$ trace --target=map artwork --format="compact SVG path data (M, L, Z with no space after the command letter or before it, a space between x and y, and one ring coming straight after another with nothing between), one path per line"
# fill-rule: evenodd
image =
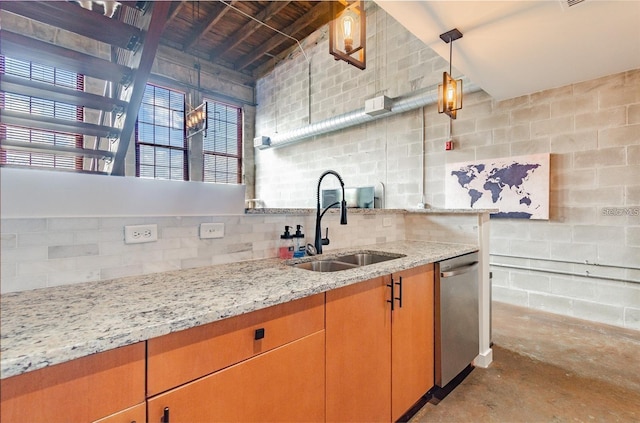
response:
M446 165L445 186L446 207L454 209L498 209L497 213L490 214L492 218L508 218L549 219L549 192L550 154L544 154L456 163Z

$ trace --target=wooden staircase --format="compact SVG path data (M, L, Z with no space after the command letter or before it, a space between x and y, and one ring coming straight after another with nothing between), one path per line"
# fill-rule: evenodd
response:
M97 7L92 11L81 8L77 3L64 1L2 1L0 10L53 28L70 32L78 36L105 44L110 48L110 59L105 59L79 50L83 43L79 41L77 50L7 29L0 29L0 54L7 57L71 71L99 81L105 86L101 94L57 86L12 75L0 74L0 88L2 92L23 95L82 107L86 112L84 122L42 116L3 108L0 112L0 124L82 135L82 146L72 147L0 138L0 149L7 151L23 151L76 157L82 171L123 176L125 168L125 156L134 131L138 112L171 3L165 1L123 2L112 19L104 16Z

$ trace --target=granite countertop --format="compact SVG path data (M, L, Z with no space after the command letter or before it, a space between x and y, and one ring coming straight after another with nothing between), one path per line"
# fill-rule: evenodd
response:
M473 214L496 213L498 209L450 209L432 208L427 208L396 209L354 208L348 208L348 213L364 214L406 213L439 214ZM288 214L295 215L315 215L317 208L254 208L250 209L245 209L245 214L250 215ZM329 209L329 213L339 213L339 208Z
M353 269L329 273L313 272L292 267L287 263L312 260L307 258L284 261L276 258L242 262L192 269L167 272L5 294L1 298L0 377L5 378L96 353L131 344L174 332L286 302L402 270L478 250L476 246L471 245L407 241L389 243L332 251L323 255L324 258L356 251L376 251L407 255L401 258Z

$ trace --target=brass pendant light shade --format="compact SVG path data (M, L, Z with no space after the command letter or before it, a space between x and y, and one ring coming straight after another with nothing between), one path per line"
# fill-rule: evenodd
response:
M362 1L357 1L349 2L346 7L340 13L338 6L332 4L332 14L337 17L329 23L329 38L330 52L335 58L335 60L343 60L360 69L364 70L366 67L366 15Z
M438 112L447 114L452 119L456 119L458 110L462 109L462 80L460 79L456 80L452 78L452 49L453 41L463 37L461 32L457 29L454 29L440 35L440 38L445 42L450 44L450 66L449 73L443 71L443 82L438 87Z

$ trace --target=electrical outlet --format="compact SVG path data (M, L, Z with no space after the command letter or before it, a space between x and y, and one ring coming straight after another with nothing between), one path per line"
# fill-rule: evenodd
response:
M156 224L151 224L149 225L142 225L126 226L124 227L125 237L125 244L145 243L149 242L153 242L157 241L158 237L158 230Z
M202 223L200 226L200 239L220 238L224 238L224 223Z

